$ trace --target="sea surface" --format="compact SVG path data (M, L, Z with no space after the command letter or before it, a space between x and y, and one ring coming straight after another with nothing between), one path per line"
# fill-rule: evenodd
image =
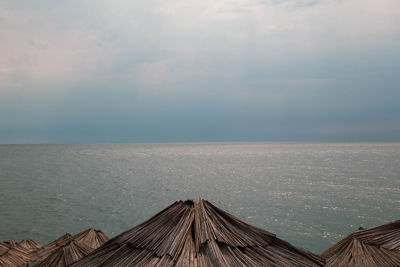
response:
M319 253L359 227L370 227L400 219L400 143L188 143L158 144L99 144L77 145L0 145L0 240L19 240L31 238L43 244L51 241L68 232L74 234L90 227L103 230L108 236L112 237L144 221L176 200L203 198L249 223L267 230L297 246Z

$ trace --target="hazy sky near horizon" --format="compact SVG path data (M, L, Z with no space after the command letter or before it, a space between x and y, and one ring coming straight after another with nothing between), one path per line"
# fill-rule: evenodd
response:
M57 1L5 0L0 3L0 143L157 142L200 141L400 141L400 0L207 0L87 1L83 0Z

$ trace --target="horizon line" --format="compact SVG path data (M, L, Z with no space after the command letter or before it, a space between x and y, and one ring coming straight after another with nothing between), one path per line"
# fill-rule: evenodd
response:
M41 143L43 142L27 143L0 143L1 146L10 145L89 145L126 144L210 144L247 143L301 143L355 143L400 143L400 140L273 140L265 141L261 140L253 141L250 140L246 141L241 141L237 140L235 141L144 141L116 142L57 142Z

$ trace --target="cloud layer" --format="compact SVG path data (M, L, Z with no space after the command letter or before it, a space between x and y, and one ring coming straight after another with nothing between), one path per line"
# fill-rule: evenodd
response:
M169 1L69 1L65 3L50 1L5 1L0 8L0 143L38 143L168 141L345 140L400 140L399 74L400 66L400 3L396 0L336 0L314 1L307 0L255 1L238 0L212 1L173 0Z

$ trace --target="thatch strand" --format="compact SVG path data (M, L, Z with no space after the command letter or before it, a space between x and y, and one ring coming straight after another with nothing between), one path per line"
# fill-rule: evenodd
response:
M113 266L117 267L128 266L191 266L195 267L212 266L322 266L324 262L320 257L307 251L299 249L278 238L274 234L250 225L212 205L207 201L200 199L196 201L177 201L145 222L115 237L84 258L71 265L75 267Z
M396 267L400 266L400 220L372 228L359 230L351 234L321 254L322 257L326 259L326 266L351 266L392 267Z

